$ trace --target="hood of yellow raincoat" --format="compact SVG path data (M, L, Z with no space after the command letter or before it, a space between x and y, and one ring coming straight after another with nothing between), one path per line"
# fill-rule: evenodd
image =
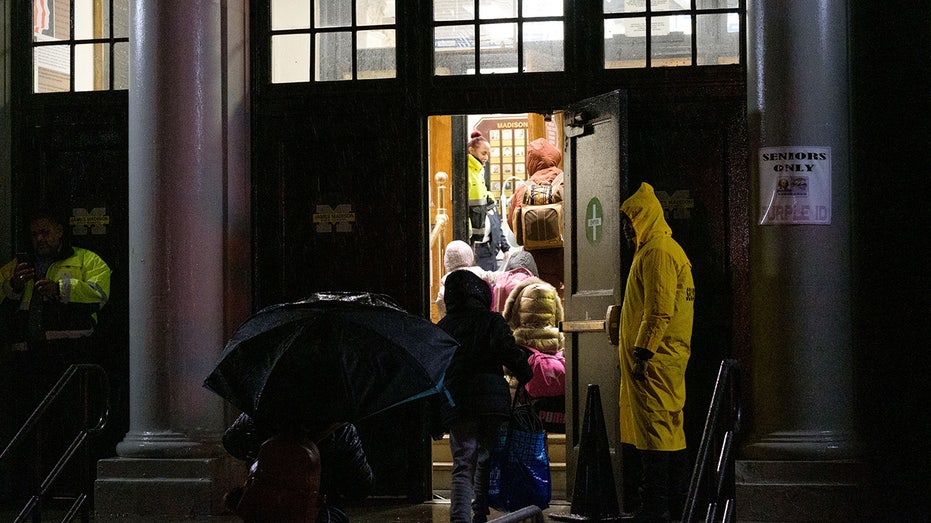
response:
M637 248L659 235L672 236L672 231L665 219L661 204L655 195L653 187L644 181L635 193L623 202L620 209L631 221L637 236Z

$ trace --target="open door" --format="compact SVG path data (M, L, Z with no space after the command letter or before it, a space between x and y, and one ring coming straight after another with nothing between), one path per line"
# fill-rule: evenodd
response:
M564 217L565 221L564 250L566 272L564 297L565 319L562 328L566 336L567 386L566 422L567 440L567 494L573 492L579 457L580 432L586 407L588 385L595 384L599 387L618 499L621 504L621 454L617 400L619 385L619 368L617 346L610 341L606 328L606 313L610 305L620 304L629 260L623 256L619 215L620 204L627 195L627 156L626 95L615 91L571 105L565 112L565 188Z

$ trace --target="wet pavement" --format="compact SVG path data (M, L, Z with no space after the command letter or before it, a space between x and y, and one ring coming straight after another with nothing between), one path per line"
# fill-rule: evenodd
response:
M437 495L434 500L418 504L408 504L393 502L374 502L361 507L353 507L348 510L351 523L430 523L449 522L449 500ZM549 522L558 520L548 517L552 514L568 514L571 508L569 502L562 500L553 500L548 508L543 511L544 521ZM489 521L505 515L505 513L493 510L489 516Z
M449 523L449 500L441 495L437 495L434 500L415 504L394 500L368 500L364 505L348 508L350 523ZM548 508L543 511L543 521L548 522L558 521L549 515L569 514L571 506L568 501L561 500L553 500ZM17 512L11 509L0 509L0 522L14 521ZM240 518L217 516L206 519L211 523L233 523L241 521ZM52 510L43 513L42 521L61 521L61 512ZM506 513L492 510L488 522L506 515ZM187 518L182 521L189 523L197 519ZM81 521L80 515L73 521ZM95 519L91 515L90 522Z

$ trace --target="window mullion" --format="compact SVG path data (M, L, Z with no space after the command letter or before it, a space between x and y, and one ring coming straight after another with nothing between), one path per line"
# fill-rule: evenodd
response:
M473 10L474 16L474 45L475 67L475 74L477 75L481 74L481 34L480 11L480 0L474 0L474 6Z
M524 31L523 16L523 11L522 6L523 0L518 0L517 10L518 9L517 15L518 15L516 23L517 33L516 43L517 51L517 73L524 73L524 59L523 36Z
M646 23L645 44L645 67L648 69L652 67L653 18L652 13L652 2L649 0L645 1L645 19Z
M74 20L75 16L75 4L74 0L69 0L69 41L70 55L69 66L70 70L69 79L69 92L75 92L76 62L75 25Z

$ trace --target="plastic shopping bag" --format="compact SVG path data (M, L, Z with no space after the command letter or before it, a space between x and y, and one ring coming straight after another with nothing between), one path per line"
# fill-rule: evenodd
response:
M546 447L546 435L541 422L533 413L529 405L521 405L512 409L511 418L500 431L497 443L492 450L491 456L488 497L490 507L508 512L534 504L541 509L547 508L551 499L551 483L549 463Z

